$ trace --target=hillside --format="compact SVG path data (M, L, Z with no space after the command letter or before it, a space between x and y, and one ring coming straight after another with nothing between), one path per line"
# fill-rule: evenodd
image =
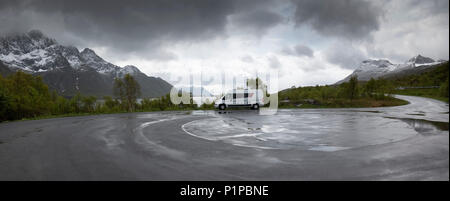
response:
M393 92L397 94L419 96L432 98L446 102L449 102L449 62L445 62L445 63L437 65L432 68L426 69L418 73L413 73L405 75L401 75L391 76L387 77L386 79L392 82L397 89Z
M449 75L449 61L443 63L429 67L423 68L418 67L411 69L406 70L401 73L391 74L381 77L387 79L392 81L394 85L398 86L411 87L435 86L439 86L448 79Z
M12 72L7 66L3 64L4 63L0 61L0 75L5 76L6 76L12 73Z
M279 97L280 107L320 108L341 107L367 107L400 105L406 103L394 98L389 94L398 94L419 96L428 97L448 102L448 98L449 62L443 62L443 63L430 66L423 68L420 66L415 67L401 73L392 74L367 81L363 80L359 80L359 77L352 82L346 82L330 86L316 86L291 88L280 91L278 95Z
M4 63L0 67L0 74L6 75L16 71L21 71L42 77L44 82L53 90L64 96L69 97L73 96L79 92L85 95L91 95L99 97L107 95L112 96L112 86L115 78L122 78L125 74L129 74L136 78L141 87L142 97L160 97L170 92L172 85L160 78L148 76L140 71L137 67L129 65L122 67L117 66L105 60L96 54L93 50L86 48L80 52L76 47L60 45L57 41L46 36L40 31L34 30L27 33L12 35L0 37L0 62Z
M434 68L435 66L445 62L447 62L442 60L436 61L431 58L423 56L419 54L419 55L413 57L404 63L398 64L391 63L389 60L383 59L370 59L362 61L356 69L349 75L342 80L339 81L335 84L340 84L349 81L350 77L357 76L359 81L367 81L372 78L376 79L379 78L396 77L420 73L426 71L430 68Z

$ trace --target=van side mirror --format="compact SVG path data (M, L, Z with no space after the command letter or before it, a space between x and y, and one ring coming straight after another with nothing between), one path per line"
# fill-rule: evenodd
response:
M225 100L225 96L221 99L224 100Z

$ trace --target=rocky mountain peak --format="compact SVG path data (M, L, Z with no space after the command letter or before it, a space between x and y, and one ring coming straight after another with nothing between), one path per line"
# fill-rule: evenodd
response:
M361 63L366 64L371 64L373 65L385 67L385 66L392 65L392 64L389 60L383 59L367 59L369 60L365 60Z
M384 59L369 59L362 61L362 62L355 71L359 72L364 71L377 71L379 72L389 70L392 68L393 68L393 64L388 60Z
M81 54L81 58L82 57L87 61L94 61L98 62L100 61L104 61L101 57L96 54L92 49L86 48L79 54Z
M80 53L82 54L86 54L87 55L91 54L92 55L96 55L96 54L92 49L88 48L84 48L84 50Z
M5 54L9 53L18 54L28 53L37 49L42 49L58 44L55 40L47 37L41 32L37 30L33 30L29 32L22 34L11 34L3 36L0 36L0 53Z
M31 38L35 40L39 40L45 38L46 38L43 33L39 30L32 30L28 32L27 35Z
M339 84L348 81L350 77L356 75L359 80L368 80L371 78L378 78L384 76L391 75L396 73L403 72L418 68L422 69L430 67L446 61L444 60L436 61L428 57L422 56L420 54L410 59L406 62L402 64L392 64L389 60L383 59L372 59L364 60L354 71L354 72L342 80L336 83Z
M133 74L131 75L139 73L140 71L136 66L130 65L126 65L128 66L124 66L122 70L125 74Z
M419 54L419 55L416 56L408 60L409 63L421 64L430 63L432 63L436 61L428 57L423 56Z

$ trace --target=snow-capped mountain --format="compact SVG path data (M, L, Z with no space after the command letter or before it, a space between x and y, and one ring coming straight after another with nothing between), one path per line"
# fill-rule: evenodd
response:
M407 71L409 71L420 68L421 69L425 69L441 63L446 61L442 60L436 61L430 58L423 56L419 54L402 64L393 64L389 61L384 59L371 59L363 61L353 72L353 73L348 76L342 80L336 83L337 84L343 83L348 81L351 77L356 75L359 80L366 81L371 79L369 78L376 78L388 76L401 73Z
M77 69L84 65L88 66L94 69L98 72L104 74L124 75L128 72L139 73L141 72L136 68L130 71L128 68L122 68L106 61L97 55L93 50L86 48L81 52L75 47L59 45L55 40L45 37L40 31L34 30L25 34L9 36L0 38L0 59L5 64L15 69L33 73L54 70L65 67L69 64L70 67Z
M141 72L137 67L129 65L124 67L120 67L106 61L95 53L92 49L86 48L80 52L76 47L70 46L65 46L58 44L56 40L47 37L40 31L34 30L27 33L0 37L0 61L12 71L16 71L20 70L28 73L41 75L50 88L64 95L70 96L78 92L91 95L112 95L112 84L115 77L122 77L126 74L130 74L134 76L141 85L142 95L146 97L158 97L164 95L169 92L172 86L168 83L160 78L150 77Z
M433 59L426 57L423 56L419 54L419 55L416 56L408 60L408 63L417 64L425 64L434 63L435 61Z

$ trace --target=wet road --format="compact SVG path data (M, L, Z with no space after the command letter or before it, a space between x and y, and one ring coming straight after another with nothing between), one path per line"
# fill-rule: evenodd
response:
M237 110L220 113L213 111L139 113L89 116L4 123L0 124L0 180L449 180L449 138L448 134L449 108L448 104L426 98L397 96L408 101L412 104L396 107L349 109L295 109L279 110L276 115L263 116L254 111Z

